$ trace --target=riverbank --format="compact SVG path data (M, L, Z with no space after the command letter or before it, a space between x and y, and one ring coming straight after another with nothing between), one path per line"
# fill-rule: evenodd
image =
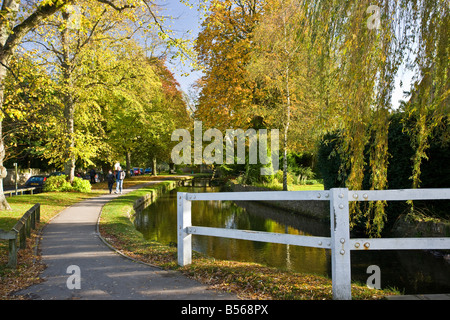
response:
M118 198L105 205L99 221L99 229L102 236L110 245L121 253L133 259L153 265L168 270L177 270L217 290L222 290L236 294L240 299L268 299L291 300L325 300L332 299L331 279L319 275L295 273L268 267L258 264L214 259L198 253L194 252L192 265L182 267L177 265L177 249L175 245L167 246L157 242L145 240L140 232L136 230L131 220L135 203L146 194L156 194L164 188L168 191L171 187L170 182L166 181L156 185L145 187ZM352 293L353 299L382 299L388 295L399 294L388 290L372 290L361 284L352 284Z
M322 201L305 200L301 201L258 201L270 207L274 207L308 217L323 221L329 221L330 217L330 206L328 201ZM236 192L266 191L276 191L266 187L262 187L245 185L237 184L230 182L226 184L229 191ZM309 190L304 185L302 190ZM314 186L313 191L318 189Z

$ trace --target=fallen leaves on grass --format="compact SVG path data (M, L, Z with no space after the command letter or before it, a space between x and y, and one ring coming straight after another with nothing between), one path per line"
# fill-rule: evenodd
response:
M46 267L42 264L39 256L35 255L34 244L35 246L35 234L32 238L27 239L27 245L25 249L19 250L17 254L18 264L17 268L12 268L5 266L8 262L8 256L7 252L4 254L0 254L0 300L15 300L26 299L19 295L13 295L18 291L27 287L33 284L39 283L43 280L39 278L39 275Z
M307 274L284 271L254 263L220 260L204 256L194 251L193 264L182 267L177 266L177 254L176 247L166 246L154 241L149 242L140 237L135 238L128 234L122 237L118 234L107 233L108 228L101 228L101 232L110 244L124 254L137 260L167 269L176 269L189 277L208 285L212 289L235 293L239 299L266 300L332 300L332 283L331 279L319 275ZM392 293L388 291L372 290L356 284L352 286L353 297L357 299L382 299L387 295Z

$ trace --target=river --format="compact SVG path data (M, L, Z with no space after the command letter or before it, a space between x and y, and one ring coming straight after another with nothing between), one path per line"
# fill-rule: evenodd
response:
M441 258L437 258L427 252L417 250L401 251L386 251L351 251L352 280L365 284L370 274L365 272L370 265L380 266L382 288L395 287L405 294L450 293L450 265ZM299 216L282 210L278 210L253 202L207 201L193 201L192 206L192 225L306 235L330 237L330 224ZM330 250L325 249L212 237L200 236L193 236L193 250L204 253L214 258L239 261L254 262L294 272L312 273L331 277L331 263ZM134 224L147 240L153 240L169 245L177 243L176 227L177 223L176 192L218 192L220 187L181 187L163 195L153 204L135 215Z

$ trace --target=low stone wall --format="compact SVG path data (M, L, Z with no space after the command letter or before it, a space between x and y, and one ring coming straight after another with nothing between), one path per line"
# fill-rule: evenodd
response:
M172 180L168 181L169 183L162 184L156 185L154 189L150 190L146 195L136 200L133 205L134 212L141 210L143 210L154 202L159 196L176 188L185 185L185 181L191 180L193 177L175 177L176 180Z
M450 237L450 222L419 221L411 221L411 219L407 219L405 215L401 215L394 224L394 225L391 231L392 236L405 237Z
M257 201L263 203L268 206L270 206L288 211L305 216L325 221L329 221L330 217L330 206L329 201L324 201L305 200L301 201ZM235 192L263 191L274 191L267 188L244 185L234 184L229 184L230 191Z

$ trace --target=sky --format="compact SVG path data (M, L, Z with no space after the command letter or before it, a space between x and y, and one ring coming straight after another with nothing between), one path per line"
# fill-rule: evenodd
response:
M161 0L157 2L164 10L164 14L173 17L172 28L180 36L184 35L184 39L188 36L185 34L189 31L191 32L189 38L195 39L200 30L200 15L195 7L191 8L180 2L180 0ZM184 67L178 60L173 64L168 64L174 74L176 79L179 83L181 88L185 93L189 93L191 87L201 76L201 72L193 72L187 63ZM189 76L184 76L183 73L189 73Z

